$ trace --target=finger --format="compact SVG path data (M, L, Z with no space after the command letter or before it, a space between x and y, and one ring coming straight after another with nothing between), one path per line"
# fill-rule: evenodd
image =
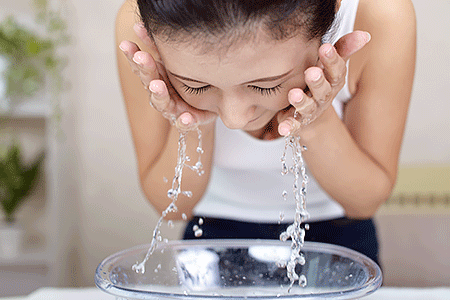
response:
M210 123L216 119L218 115L213 112L204 110L200 110L191 106L182 100L181 101L179 106L177 109L182 112L177 119L176 126L182 130L190 130L194 129L198 126L204 124Z
M126 57L131 60L133 56L136 51L140 51L140 48L134 43L130 41L124 40L119 45L119 47Z
M299 131L301 127L301 122L300 124L299 120L294 117L295 109L292 107L287 111L282 112L282 114L278 116L279 122L278 128L278 132L281 136L285 136L294 135Z
M296 127L295 124L298 123L293 117L290 117L279 123L278 127L278 131L281 136L287 136L291 134L291 132L294 132Z
M335 45L338 54L346 61L348 60L351 55L358 51L362 48L370 41L371 37L369 33L364 31L354 31L340 38Z
M305 72L305 81L307 84L310 92L312 96L311 98L306 95L306 97L304 97L302 107L310 100L312 101L316 100L318 105L322 105L327 102L331 100L331 96L332 88L330 84L325 77L323 72L321 68L315 67L310 67Z
M195 122L194 118L191 113L187 112L184 112L178 117L175 124L178 129L184 131L192 130L195 126Z
M302 124L304 125L308 124L312 121L316 111L317 111L318 105L316 101L311 97L307 95L300 89L291 89L288 94L288 99L291 104L295 109L295 114L293 114L294 118Z
M139 76L144 87L147 88L152 80L159 79L160 77L157 69L156 64L152 57L149 53L143 51L139 51L134 54L132 61L138 66L139 72Z
M133 58L135 53L141 49L134 43L129 41L122 41L119 45L119 47L126 57L129 63L132 70L135 74L139 74L139 69L135 62L133 62Z
M334 47L330 44L323 44L319 49L319 55L321 66L325 75L326 79L332 87L336 87L340 89L345 85L345 79L347 71L346 63L343 58L339 55Z
M166 84L161 80L154 80L149 83L150 97L150 105L163 114L165 118L171 119L175 122L175 105L173 101L172 101L168 92Z

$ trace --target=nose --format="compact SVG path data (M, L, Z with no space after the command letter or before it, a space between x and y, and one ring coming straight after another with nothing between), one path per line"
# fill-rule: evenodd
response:
M219 109L219 115L221 119L225 126L231 129L241 129L251 121L254 116L255 111L257 107L251 101L251 99L247 99L240 97L233 96L231 97L224 97L221 102Z

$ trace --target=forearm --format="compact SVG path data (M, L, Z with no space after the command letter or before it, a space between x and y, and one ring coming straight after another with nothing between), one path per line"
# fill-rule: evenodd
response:
M391 178L384 168L359 146L350 134L345 125L339 118L331 105L319 118L301 131L301 143L306 146L308 150L304 152L304 157L309 169L322 188L336 201L342 205L346 212L347 216L355 218L367 218L372 216L376 210L389 196L394 185L395 180Z
M179 131L173 126L171 126L166 143L157 158L154 162L144 167L140 172L141 184L148 199L158 212L160 213L166 209L172 201L167 195L168 190L171 188L177 162L178 153ZM172 220L181 219L183 212L188 218L192 213L193 208L203 195L208 183L211 171L214 135L214 122L200 127L202 135L202 148L204 152L201 156L201 162L203 166L204 173L200 177L197 172L186 167L183 170L181 184L181 191L192 191L192 197L180 194L176 204L178 212L166 216ZM191 160L186 164L194 166L197 161L199 156L197 149L199 142L198 135L196 131L187 132L186 139L186 154Z

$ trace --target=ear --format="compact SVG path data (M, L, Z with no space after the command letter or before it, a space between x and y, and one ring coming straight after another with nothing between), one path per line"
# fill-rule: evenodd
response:
M336 0L336 5L335 12L337 13L339 11L341 4L342 0Z

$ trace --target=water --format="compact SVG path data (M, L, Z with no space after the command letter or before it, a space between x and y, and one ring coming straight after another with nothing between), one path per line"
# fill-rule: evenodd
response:
M287 275L291 282L288 292L297 280L301 287L306 286L307 282L305 275L298 275L295 270L296 264L305 265L305 259L301 251L304 244L305 228L300 227L309 217L306 208L307 177L302 152L306 150L306 147L301 146L299 137L289 136L285 138L285 147L281 158L282 166L281 174L286 175L290 172L294 175L293 190L292 190L296 206L294 220L293 224L289 225L286 231L280 235L280 240L285 241L291 238L291 252L290 259L286 262L280 264L286 265ZM201 162L201 156L204 152L202 148L202 135L200 129L197 130L199 143L196 151L198 154L198 161L192 166L186 164L191 160L186 154L186 132L180 132L178 143L178 152L177 163L175 169L175 174L172 181L172 187L168 190L167 195L172 201L168 207L163 212L154 230L150 247L144 259L141 263L137 262L132 268L136 272L141 274L145 273L145 265L148 260L156 248L158 242L162 240L160 230L161 224L168 213L177 211L176 201L178 200L178 196L182 194L188 197L192 197L192 191L181 191L181 181L184 165L196 172L199 176L204 174L203 166ZM289 147L292 150L293 166L287 167L286 158ZM203 233L202 229L196 224L193 228L195 237L201 237ZM288 191L282 191L282 199L286 200L288 195ZM280 213L280 222L284 220L284 213ZM168 220L168 226L173 228L173 222ZM198 223L201 227L204 221L200 218ZM181 218L188 219L184 213ZM300 178L303 179L299 185Z
M305 229L300 226L310 217L306 209L306 201L307 185L308 179L304 162L301 152L307 149L300 144L300 137L290 136L285 137L285 148L281 159L282 165L281 175L287 175L290 171L294 174L293 193L296 206L294 220L293 224L289 225L285 232L280 235L280 240L286 241L290 238L292 240L291 245L291 253L289 261L286 263L287 275L291 282L289 289L289 291L297 280L301 287L306 286L307 282L305 275L300 276L296 273L295 268L297 264L304 265L305 263L305 259L301 251L304 244L305 233ZM286 159L288 148L291 148L293 159L293 166L288 168L286 161ZM282 195L285 199L287 196L287 192L283 191ZM302 178L301 187L299 183L300 176Z
M179 132L178 149L177 162L171 188L168 190L167 195L172 201L166 209L162 213L153 232L152 239L149 249L144 259L141 263L137 262L131 268L138 273L145 274L145 264L153 253L157 246L158 242L162 241L161 233L160 231L161 225L165 217L171 212L177 212L178 210L176 203L180 194L192 197L192 192L188 191L181 191L181 181L184 167L187 166L192 170L196 172L199 176L204 174L203 166L201 162L201 154L203 154L202 143L202 135L200 129L197 129L199 143L197 148L198 160L194 166L187 165L187 162L191 160L186 155L186 136L187 132ZM168 226L173 228L173 222L168 220ZM201 236L202 232L197 232L194 234ZM183 218L186 218L184 214Z

